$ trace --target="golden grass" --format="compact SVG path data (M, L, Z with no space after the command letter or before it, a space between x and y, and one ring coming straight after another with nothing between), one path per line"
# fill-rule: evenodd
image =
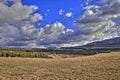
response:
M45 59L27 58L0 58L0 80L120 80L120 52L115 52L111 53L99 54L92 56L85 56L73 58L63 58Z

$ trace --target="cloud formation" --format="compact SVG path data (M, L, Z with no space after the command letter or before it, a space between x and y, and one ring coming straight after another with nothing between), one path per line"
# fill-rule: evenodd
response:
M69 12L65 14L65 17L69 17L67 18L72 17L72 12Z
M0 35L0 47L36 47L53 45L57 42L60 35L63 34L64 29L65 31L65 26L61 23L57 21L55 23L45 26L45 28L36 29L34 24L39 21L43 20L43 16L40 14L36 12L37 8L36 6L30 5L32 6L23 5L21 2L21 0L15 1L17 0L11 0L14 3L10 6L9 7L6 3L10 0L3 0L0 3Z
M40 14L36 12L37 8L36 6L32 5L31 6L25 5L22 4L21 0L4 0L0 0L0 47L44 47L53 46L57 47L66 46L76 46L90 42L95 41L102 40L110 38L112 38L120 36L120 27L116 24L115 20L119 18L120 16L120 1L118 0L102 0L102 6L94 5L86 5L88 6L84 7L85 11L82 16L79 17L74 23L77 27L78 30L74 31L70 29L66 29L66 28L61 22L57 21L55 23L47 25L43 28L35 28L35 26L34 24L39 21L43 20L43 16ZM66 16L70 17L73 15L70 13L66 14ZM60 14L62 14L62 10L61 9ZM12 2L12 4L9 2L10 1ZM10 3L10 7L9 5Z
M63 9L61 9L58 11L59 15L64 15L64 13Z
M112 1L106 0L106 1L104 0L104 4L101 6L93 5L89 5L85 7L85 11L84 14L75 21L75 25L78 27L79 31L78 33L80 33L79 38L81 39L82 37L84 41L93 41L102 40L110 38L118 37L119 36L118 32L120 31L118 31L120 27L117 27L116 24L115 20L120 17L120 1L118 0L110 0Z
M85 10L82 16L81 16L76 20L74 22L75 26L76 25L78 30L71 32L67 33L67 32L63 35L59 37L59 40L61 40L61 46L70 46L74 45L77 46L85 44L91 42L98 41L102 40L116 37L120 36L120 26L114 21L120 17L120 1L118 0L114 0L108 1L110 0L105 0L101 2L102 6L94 5L88 5L85 7L84 8Z
M23 5L21 2L21 0L1 0L0 5L0 47L18 46L28 46L30 42L34 42L31 40L33 40L37 37L36 36L35 34L38 34L38 30L35 29L34 23L40 20L42 20L42 18L41 14L35 13L34 13L37 9L37 7L32 5L30 6ZM6 5L7 1L11 1L15 4L13 4L10 6Z

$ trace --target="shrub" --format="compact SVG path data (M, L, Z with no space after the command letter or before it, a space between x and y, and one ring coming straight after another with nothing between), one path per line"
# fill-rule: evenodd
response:
M48 54L44 52L31 52L23 51L17 50L19 51L15 50L11 50L10 52L10 49L6 50L4 50L0 49L0 57L25 57L38 58L47 58L48 56Z

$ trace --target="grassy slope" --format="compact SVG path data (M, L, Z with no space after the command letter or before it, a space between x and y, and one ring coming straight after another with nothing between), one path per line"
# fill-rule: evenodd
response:
M0 80L120 80L120 52L113 52L115 53L98 54L98 55L73 58L69 58L63 59L64 58L54 59L44 59L26 58L0 58Z

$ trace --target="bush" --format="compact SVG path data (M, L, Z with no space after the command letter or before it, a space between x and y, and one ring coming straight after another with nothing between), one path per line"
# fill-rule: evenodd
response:
M15 50L11 50L11 52L9 48L9 50L1 50L0 48L0 57L24 57L37 58L48 58L48 53L42 52L30 52L22 51L18 50L20 51Z

